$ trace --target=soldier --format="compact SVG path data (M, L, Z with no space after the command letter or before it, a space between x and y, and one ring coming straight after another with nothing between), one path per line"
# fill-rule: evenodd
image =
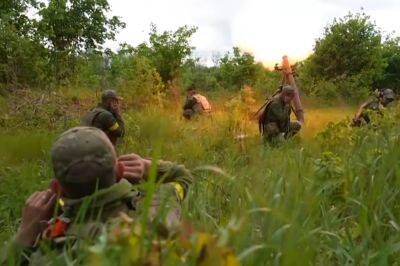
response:
M185 104L183 108L183 115L186 119L190 119L196 115L197 114L207 113L211 112L211 106L208 101L206 97L198 93L197 92L193 86L191 86L187 91L187 96Z
M44 243L47 250L52 250L68 244L75 243L79 240L88 240L93 239L113 221L120 216L127 217L134 217L136 213L142 211L141 207L145 195L144 182L148 179L150 167L154 162L134 154L125 155L117 158L114 148L105 134L99 129L87 127L76 127L62 134L54 143L51 153L56 185L57 189L36 192L31 195L26 202L22 214L22 221L15 238L8 250L9 255L14 254L18 255L25 251L33 252L29 257L34 260L38 258L45 259L42 253ZM161 207L166 207L167 212L164 218L167 226L173 227L179 224L180 204L186 196L192 179L188 170L183 166L164 161L159 161L157 169L156 182L157 190L150 211L151 219L155 218ZM55 217L53 215L56 206L62 210L61 214ZM57 202L57 193L60 197ZM119 182L118 177L123 177Z
M124 136L125 128L124 122L121 115L120 106L120 102L122 98L118 96L114 90L107 90L102 93L101 101L96 108L92 109L82 120L82 126L89 126L98 128L104 131L115 147L119 138Z
M280 93L267 102L263 111L259 118L259 128L261 133L266 141L270 143L274 143L282 136L286 139L292 137L300 131L302 125L299 121L291 122L290 117L292 109L291 103L295 95L295 91L293 87L289 85L282 86L282 88Z
M395 100L395 95L392 89L384 89L379 92L378 93L377 97L366 102L361 105L353 120L351 125L355 127L358 127L362 125L363 121L368 124L371 122L370 115L371 112L375 112L381 115L382 115L382 112L386 106L390 103Z

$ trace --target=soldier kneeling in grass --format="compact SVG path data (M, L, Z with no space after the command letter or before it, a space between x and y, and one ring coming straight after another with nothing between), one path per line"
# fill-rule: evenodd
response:
M268 101L265 106L263 111L259 117L259 129L264 138L265 141L269 143L274 143L278 142L282 138L286 139L291 137L297 134L300 130L302 126L299 121L291 122L290 117L292 109L291 103L295 95L295 90L291 85L286 85L282 87L281 92Z
M88 127L78 127L69 130L62 134L54 143L51 154L55 178L50 189L33 193L26 201L22 214L22 220L16 235L7 250L7 262L16 258L28 260L31 264L45 265L50 259L54 265L59 260L66 260L64 256L77 251L80 241L94 241L112 222L122 217L137 217L138 213L142 212L146 191L145 186L148 179L151 165L157 163L155 194L148 210L151 221L161 212L165 215L159 219L168 227L177 227L180 222L180 204L185 198L192 180L191 174L184 166L164 161L154 162L134 154L124 155L118 158L113 146L105 134L99 129ZM48 256L49 252L57 252L58 256Z
M211 106L206 97L198 93L192 85L187 91L187 96L186 101L183 108L183 115L186 119L190 119L199 114L208 113L212 112L211 111Z
M390 89L383 89L377 93L377 97L373 99L369 100L361 105L357 113L353 119L351 126L355 127L359 127L360 126L364 123L368 124L371 122L370 115L373 112L377 113L381 115L382 115L382 111L384 110L387 105L395 100L395 93Z

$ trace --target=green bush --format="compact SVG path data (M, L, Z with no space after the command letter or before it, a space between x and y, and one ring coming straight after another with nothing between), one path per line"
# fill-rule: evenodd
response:
M328 97L336 96L334 86L336 86L337 95L348 100L359 100L371 91L374 83L381 78L385 68L385 61L382 55L382 47L381 42L382 36L380 31L367 15L360 13L355 14L350 14L342 18L336 19L329 25L325 29L323 36L316 41L313 54L301 64L299 72L302 85L309 92L317 96Z
M121 52L113 57L111 68L111 76L112 82L117 90L127 97L129 102L133 103L137 106L143 106L152 101L157 101L161 100L164 90L164 85L159 74L152 66L149 60L145 57Z

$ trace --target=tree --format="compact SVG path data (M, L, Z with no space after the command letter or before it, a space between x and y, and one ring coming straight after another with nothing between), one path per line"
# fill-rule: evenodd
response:
M343 75L349 76L362 73L366 73L371 74L375 77L380 74L384 66L381 55L381 34L374 23L371 22L369 17L364 14L359 14L353 15L351 13L343 18L335 19L332 24L327 26L323 37L317 40L314 49L314 53L311 58L316 74L328 79Z
M16 88L29 85L35 86L39 84L43 77L45 77L44 71L46 51L41 44L35 30L35 20L27 17L27 9L34 10L37 6L37 2L33 0L5 0L0 2L0 83L9 88Z
M377 83L377 86L381 88L383 87L387 87L398 90L396 91L400 93L400 37L395 38L390 38L384 42L383 47L383 58L386 64L383 75Z
M172 84L179 76L184 62L191 54L194 48L189 43L190 37L197 31L197 27L190 27L186 26L180 27L175 31L165 31L161 33L158 32L156 26L152 23L149 35L149 44L143 43L137 47L137 54L147 57L160 75L164 83L168 85Z
M206 91L217 90L222 88L217 79L217 76L219 72L219 68L215 66L211 67L208 67L199 63L199 59L190 59L185 62L183 67L182 74L182 84L184 88L188 88L189 86L193 86L198 89Z
M237 47L233 47L233 55L229 52L224 55L220 60L219 67L220 67L219 80L224 88L242 89L244 85L248 85L252 86L255 83L258 71L261 66L255 63L254 57L249 53L242 51Z
M108 19L107 14L110 8L107 0L50 0L47 6L45 6L38 12L42 18L39 24L39 30L44 40L51 50L52 54L52 59L57 80L65 80L69 75L68 71L74 69L74 56L85 50L96 50L101 49L105 41L110 39L113 40L118 29L126 26L116 15Z
M158 100L164 87L162 80L155 68L151 64L149 58L137 54L134 48L128 45L122 45L118 53L112 55L110 74L112 84L121 92L126 95L127 98L137 106L142 106L153 100Z
M382 37L380 32L374 23L370 21L370 17L363 13L351 14L351 13L342 18L334 19L333 23L327 26L322 37L317 40L314 49L314 53L302 64L301 75L301 79L306 83L304 87L313 87L312 91L316 92L316 94L323 94L323 89L319 85L325 85L329 83L329 89L336 87L336 91L342 96L355 98L364 97L371 90L374 83L379 79L383 72L385 65L382 55L381 42Z

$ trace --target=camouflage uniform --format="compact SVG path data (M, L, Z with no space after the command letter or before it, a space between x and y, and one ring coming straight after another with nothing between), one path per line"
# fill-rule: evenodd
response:
M188 119L191 119L194 115L202 112L202 108L201 104L197 101L197 99L192 96L188 96L186 99L186 101L183 108L183 116Z
M99 103L97 107L89 111L89 112L82 120L81 126L89 126L98 128L105 132L113 144L115 146L119 138L124 136L125 129L125 125L123 120L121 116L114 113L105 106L104 103L106 100L111 98L120 99L114 91L108 90L103 93L102 98L102 103Z
M61 251L64 246L68 244L72 251L77 250L80 240L92 240L122 216L134 218L142 212L143 201L146 196L145 184L132 184L123 179L116 184L115 171L116 156L112 145L104 134L96 128L78 127L70 130L61 135L53 146L52 153L52 159L55 176L70 197L63 196L58 202L58 206L62 213L48 222L48 227L38 239L36 247L32 249L21 250L16 243L12 243L7 252L18 254L23 253L29 257L29 263L33 265L43 265L48 263L48 256L44 256L43 250L47 249L46 254L50 251ZM192 180L191 174L184 166L165 161L158 161L157 166L156 181L156 192L153 196L149 212L150 220L160 217L168 228L174 228L180 224L180 205L185 198ZM164 216L159 217L162 211ZM60 232L59 228L64 228Z
M285 139L291 137L298 133L301 128L301 124L298 122L291 122L290 119L292 108L290 104L285 104L281 99L280 95L277 95L268 102L259 121L259 128L264 138L268 142L273 142L277 140L282 134Z
M186 101L183 108L183 115L186 119L190 119L196 115L197 114L205 113L209 113L211 111L211 107L205 97L199 94L197 94L193 95L187 96ZM204 109L204 107L201 102L202 97L206 101L209 109Z
M387 105L395 99L395 97L394 92L390 89L384 89L378 94L377 98L371 99L361 105L351 125L356 127L361 125L364 121L368 125L371 121L370 117L371 113L376 113L380 115L382 115L386 105Z

